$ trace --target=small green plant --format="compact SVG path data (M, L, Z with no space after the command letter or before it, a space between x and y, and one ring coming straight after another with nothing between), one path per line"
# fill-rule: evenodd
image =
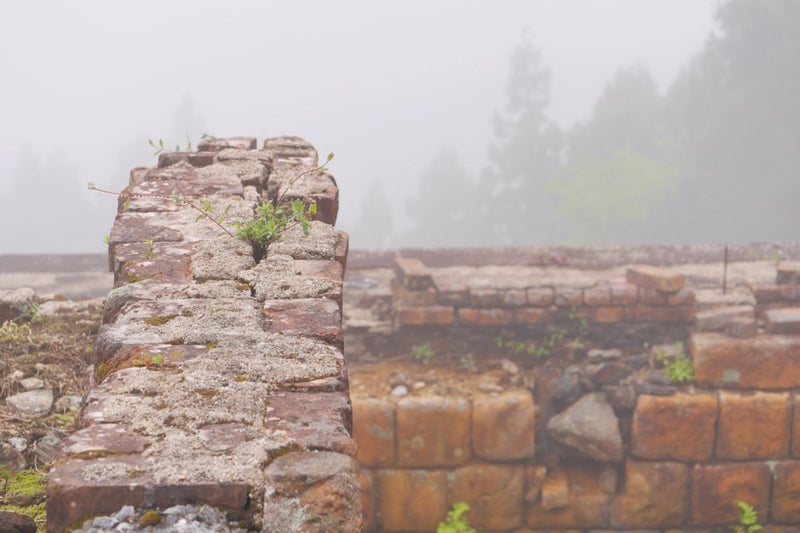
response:
M447 512L447 516L445 521L438 524L436 533L477 533L476 529L472 527L465 514L470 510L470 506L465 502L457 502L452 506L451 510Z
M27 324L19 325L15 322L10 320L5 320L0 328L0 342L27 340L31 340L31 329Z
M157 354L153 354L149 352L143 352L142 356L136 358L131 361L132 366L135 366L149 368L158 368L164 366L164 355L159 353Z
M732 525L729 528L735 533L754 533L763 529L763 528L758 522L758 517L757 513L753 507L744 501L737 501L737 505L739 510L738 524Z
M478 369L473 352L459 358L459 369L464 372L477 373Z
M426 366L432 358L436 356L436 353L432 347L431 342L426 342L420 345L413 345L411 353L413 360Z
M22 306L21 313L18 319L24 321L36 322L41 321L40 308L38 304L34 302L30 303Z
M143 241L148 247L146 251L142 254L142 258L146 260L152 260L154 257L154 241L153 237L148 239L144 239Z
M503 349L516 356L525 354L538 359L548 358L556 349L567 348L572 344L580 344L582 340L588 333L588 322L583 318L579 317L576 308L569 310L567 327L553 328L538 341L530 340L521 341L500 335L495 338L495 342L498 348Z
M678 341L671 350L657 349L655 357L658 362L661 363L667 376L671 382L679 384L691 383L695 378L693 364L692 360L684 354L683 342Z
M163 139L158 139L158 142L154 142L152 139L148 139L148 144L155 150L153 155L158 155L168 150L164 143ZM184 149L182 150L179 144L176 144L174 150L176 152L184 151L187 152L192 151L192 144L187 134L187 143ZM202 139L206 139L205 135L204 133Z

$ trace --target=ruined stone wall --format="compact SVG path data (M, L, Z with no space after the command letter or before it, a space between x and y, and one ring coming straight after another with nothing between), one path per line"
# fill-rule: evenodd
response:
M472 379L474 389L439 392L413 387L375 396L353 390L354 434L359 449L366 524L371 531L433 531L454 502L468 502L471 524L486 531L545 532L645 531L678 532L724 531L738 520L737 500L752 504L767 532L778 533L800 532L800 263L764 261L738 250L737 260L728 265L725 295L722 291L723 263L703 260L704 254L683 255L659 248L660 257L671 257L671 265L656 267L605 262L593 268L590 261L542 251L537 261L502 261L464 251L452 251L456 260L448 263L445 252L404 256L366 255L347 273L345 332L349 355L379 364L409 353L411 346L429 339L438 352L450 352L453 375L457 380L459 355L498 359L498 363ZM535 340L575 320L584 320L587 332L581 345L537 362L529 372L518 370L526 356L509 354L493 342L498 335ZM679 341L694 365L695 379L685 384L671 383L655 354L676 349ZM657 263L646 253L628 250L620 253Z
M81 408L78 430L61 443L58 461L48 480L48 530L59 533L89 517L116 513L123 506L161 510L180 504L208 504L221 509L251 531L359 531L361 519L355 445L351 437L351 410L341 328L342 283L348 248L347 235L333 228L338 208L338 190L332 176L314 172L295 183L285 198L317 202L318 212L307 237L295 226L269 247L268 255L257 263L250 245L229 235L184 202L172 201L176 195L194 203L228 226L253 219L255 205L268 198L277 198L297 175L318 165L317 151L300 138L268 138L259 150L253 137L204 141L195 153L161 153L158 168L134 168L109 238L109 266L114 273L115 287L107 298L95 351L96 383Z

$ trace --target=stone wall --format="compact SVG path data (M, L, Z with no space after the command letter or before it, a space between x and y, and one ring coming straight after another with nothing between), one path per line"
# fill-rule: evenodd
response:
M317 151L300 138L268 138L259 150L253 137L204 141L195 153L161 153L158 168L134 168L109 238L109 264L116 286L107 297L95 351L96 383L83 404L78 430L61 443L58 461L47 482L48 531L60 532L92 516L116 513L123 505L160 510L180 504L211 504L252 531L357 531L361 526L360 502L341 323L342 285L348 246L347 235L333 228L338 208L338 189L331 175L313 172L295 183L285 198L317 202L319 210L307 237L298 226L286 232L257 263L250 245L226 234L186 203L172 200L177 195L206 210L218 221L224 214L226 227L253 219L255 204L280 196L295 176L318 165Z
M656 264L669 257L671 264L657 267L606 262L592 268L591 261L571 262L562 254L542 252L536 261L491 262L486 256L456 249L449 264L445 252L363 256L350 268L346 282L345 331L349 356L379 365L410 351L410 347L427 340L450 357L456 378L459 354L499 361L475 381L475 389L442 393L413 388L375 396L353 390L354 436L358 445L366 524L371 531L433 531L454 502L466 501L472 508L467 517L483 531L546 532L656 531L683 532L725 531L738 520L737 500L753 504L767 532L800 532L800 263L768 261L742 253L727 266L726 291L722 293L723 263L702 260L702 254L682 256L677 247L671 255L659 248L659 262L642 250L622 253ZM526 354L513 355L494 344L498 335L535 340L576 320L585 325L584 342L521 370ZM692 359L696 379L684 385L671 382L656 354Z

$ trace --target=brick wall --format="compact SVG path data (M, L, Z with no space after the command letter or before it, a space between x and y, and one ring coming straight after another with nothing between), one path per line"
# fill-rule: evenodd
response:
M501 332L523 333L535 339L547 328L579 316L587 322L593 341L605 349L579 351L567 362L551 359L535 367L532 386L518 384L501 391L463 391L449 395L409 394L402 396L369 397L353 392L354 437L358 443L365 523L372 531L433 531L454 502L466 501L473 509L467 514L473 525L485 531L543 532L562 531L597 533L603 531L720 532L738 521L737 500L753 504L767 532L800 532L800 263L732 263L727 295L720 292L722 264L664 266L610 265L603 269L572 268L568 265L493 264L467 265L440 260L432 267L417 257L397 256L386 262L365 262L360 270L351 268L346 285L346 335L351 356L395 356L424 339L434 339L438 347L461 353L472 349L477 357L499 356L492 339ZM682 340L695 368L695 381L684 386L668 382L653 355L659 350L669 351L674 343L643 350L642 339ZM614 346L638 344L639 350L615 350Z
M318 165L316 150L300 138L268 138L259 150L253 137L205 141L195 153L161 153L158 168L134 168L109 238L109 261L116 287L108 294L96 347L96 383L80 410L79 429L61 443L58 461L48 480L48 530L60 532L89 516L116 513L123 505L159 509L185 503L207 503L228 511L252 529L266 531L357 531L361 525L360 501L341 326L342 283L348 247L347 235L333 228L338 208L338 190L331 175L312 173L295 184L285 198L317 202L318 213L307 238L298 227L286 232L258 264L249 245L228 235L185 203L178 206L171 198L176 194L201 206L208 200L217 219L226 213L226 226L253 219L253 207L265 198L276 198L295 176Z

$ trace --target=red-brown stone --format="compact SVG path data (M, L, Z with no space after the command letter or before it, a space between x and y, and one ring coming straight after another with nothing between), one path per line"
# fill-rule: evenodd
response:
M527 390L505 392L499 395L484 395L476 397L472 403L472 438L474 454L484 459L504 461L523 459L534 455L535 451L534 426L535 412L532 396Z
M524 480L522 465L503 465L474 463L457 469L451 473L451 501L466 501L471 508L467 516L473 526L485 531L503 531L519 527L523 518L522 508Z
M665 269L658 267L646 265L638 265L627 268L626 275L627 283L632 283L641 287L652 289L665 293L673 293L678 291L684 287L685 283L683 275L679 274L671 274Z
M678 463L651 463L628 460L626 464L624 490L614 501L611 512L611 523L616 527L628 529L645 528L649 529L676 526L683 524L687 516L687 498L689 483L689 466Z
M353 398L353 436L358 446L358 459L361 464L371 466L392 466L395 461L395 413L393 404L388 399L368 398Z
M396 317L400 325L449 325L453 323L455 319L455 312L453 307L437 305L438 306L429 306L411 307L402 305L398 305L396 312Z
M717 433L716 456L721 459L738 460L767 459L778 459L787 457L789 449L789 434L791 407L789 393L772 393L759 391L743 393L720 391L720 412Z
M448 510L446 473L441 470L380 470L377 475L380 494L382 495L379 506L381 518L381 530L388 531L430 532L435 531L440 521L444 519Z
M695 525L710 526L726 526L737 522L739 511L736 501L744 501L753 506L760 517L768 517L768 507L771 475L769 466L765 463L734 463L714 465L696 464L692 470L691 499L691 523Z
M460 323L468 325L487 326L498 326L511 324L514 314L512 310L502 309L497 308L493 309L461 308L458 311L458 319Z
M466 399L455 397L427 396L425 397L406 397L397 402L396 425L398 464L405 467L438 466L448 466L462 464L470 458L471 411L470 404Z

